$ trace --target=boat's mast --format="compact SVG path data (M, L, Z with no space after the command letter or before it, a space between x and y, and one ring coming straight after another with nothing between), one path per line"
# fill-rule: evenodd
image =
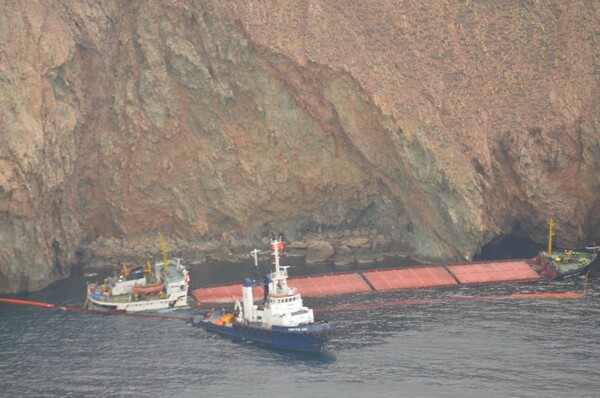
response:
M550 257L552 254L552 238L554 235L553 228L555 224L552 218L550 218L548 222L549 227L548 246L548 256Z
M255 268L256 266L258 269L258 259L257 257L259 252L261 252L261 250L255 249L249 253L254 257Z
M261 250L255 249L249 253L254 257L254 264L257 270L259 278L263 278L261 276L260 270L258 266L258 253L262 251Z
M280 241L277 239L273 240L272 241L272 246L274 259L275 271L277 277L281 276L280 275L279 251L279 245Z
M163 254L163 271L166 275L167 263L167 255L169 251L164 242L162 234L159 234L159 237L160 247Z

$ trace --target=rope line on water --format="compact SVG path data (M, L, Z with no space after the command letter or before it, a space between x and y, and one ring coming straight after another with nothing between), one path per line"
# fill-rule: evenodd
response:
M582 293L571 293L567 292L559 293L518 293L503 295L494 295L463 297L449 297L429 298L413 299L398 301L349 305L313 309L314 312L324 312L382 307L408 305L439 302L449 302L472 301L512 298L570 298L585 297L587 290L587 282L589 271L586 274ZM180 317L155 314L130 313L119 311L107 311L68 306L59 306L55 304L35 301L7 298L0 298L0 303L34 306L48 308L57 308L64 311L73 311L94 313L103 315L126 316L133 317L154 318L166 320L180 320L187 321L188 317Z
M454 297L432 298L415 299L409 300L376 303L372 303L352 305L341 306L325 308L313 309L314 312L325 312L345 310L350 310L380 307L408 305L437 302L468 301L487 300L509 298L516 298L520 299L525 298L568 298L585 297L587 290L587 283L589 272L589 270L584 277L583 293L570 293L566 292L562 293L518 293L503 295L475 296L469 297Z
M0 298L0 303L34 306L48 308L54 308L66 311L70 311L85 312L105 315L126 316L133 317L154 318L166 320L181 320L186 321L189 319L185 317L170 316L157 314L130 313L119 311L109 311L89 309L80 307L66 306L59 306L55 304L35 301L16 299L4 298Z
M495 295L484 296L427 298L385 302L348 305L313 309L314 312L325 312L383 307L409 305L440 302L478 301L498 299L513 298L567 298L584 297L586 293L523 293L521 294ZM153 314L129 313L120 311L110 311L87 309L79 307L65 306L58 306L54 304L34 301L14 299L0 298L0 303L35 306L47 308L54 308L66 311L71 311L84 312L107 315L152 318L167 320L180 320L187 321L188 318L182 317Z
M381 307L409 305L439 302L477 301L498 299L513 298L565 298L582 297L586 295L583 293L527 293L525 294L517 294L499 295L483 296L461 297L450 297L432 298L414 299L408 300L377 303L372 303L351 305L313 309L314 312L326 312L346 310L351 310Z

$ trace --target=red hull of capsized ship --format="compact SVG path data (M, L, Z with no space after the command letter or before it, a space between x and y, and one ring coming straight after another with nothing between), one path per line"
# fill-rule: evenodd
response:
M526 260L507 260L475 263L407 267L334 274L297 277L288 279L304 297L313 297L364 292L406 289L452 287L450 286L535 281L541 278L531 267ZM195 289L191 293L198 302L222 303L231 302L241 299L241 284L229 284ZM262 293L262 288L255 288L254 296L259 298Z

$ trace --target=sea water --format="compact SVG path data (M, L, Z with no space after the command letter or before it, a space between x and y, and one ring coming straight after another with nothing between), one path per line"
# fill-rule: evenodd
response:
M600 390L600 279L593 275L588 281L585 297L557 298L515 298L507 296L514 293L545 293L582 292L584 280L415 290L304 299L306 304L319 310L316 315L330 320L336 325L336 334L322 355L309 355L273 351L229 340L189 326L184 321L107 315L0 303L0 397L129 397L152 396L187 397L357 397L374 396L419 397L597 397ZM41 291L16 297L66 306L83 306L86 279L81 271L75 271L72 276ZM200 284L237 281L252 268L230 264L208 264L192 267L192 280ZM196 308L165 313L184 318L195 313ZM343 306L368 304L352 310Z

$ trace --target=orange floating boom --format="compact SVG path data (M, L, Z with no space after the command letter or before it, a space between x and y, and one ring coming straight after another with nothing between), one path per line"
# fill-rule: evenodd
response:
M0 302L11 303L9 304L25 305L36 306L50 308L55 308L56 306L55 304L33 301L16 299L2 298L0 298Z
M497 299L510 298L572 298L583 297L586 295L585 291L582 293L520 293L504 295L475 296L469 297L446 297L430 298L412 299L399 301L360 304L323 308L314 309L314 312L322 312L346 310L352 310L379 307L422 304L424 303L466 301L473 301ZM151 314L129 313L117 311L107 311L87 309L78 307L62 306L58 306L55 304L25 300L4 298L0 298L0 303L4 303L35 306L47 308L57 308L66 311L88 312L105 315L114 315L134 317L155 318L166 320L178 320L187 321L187 317L168 316L156 314Z
M525 294L511 294L510 297L517 298L559 298L580 297L584 297L586 293L529 293Z
M154 314L129 313L118 311L108 311L88 309L79 307L65 306L59 306L55 304L34 301L17 299L4 298L0 298L0 303L35 306L46 308L54 308L66 311L86 312L107 315L114 315L135 317L156 318L167 320L180 320L187 321L188 317L179 317Z
M372 303L358 304L325 308L318 308L312 310L315 312L325 312L347 310L353 310L380 307L411 305L440 302L471 301L477 301L512 298L567 298L582 297L586 295L583 293L533 293L529 294L519 294L497 295L483 296L461 297L450 297L430 298L414 299L399 301Z
M495 295L493 296L484 296L462 297L451 297L429 298L413 299L398 301L384 302L360 304L341 306L325 308L313 309L314 312L323 312L345 310L365 309L366 308L382 307L406 305L411 305L427 303L441 302L464 301L474 301L506 298L510 296L506 295Z

